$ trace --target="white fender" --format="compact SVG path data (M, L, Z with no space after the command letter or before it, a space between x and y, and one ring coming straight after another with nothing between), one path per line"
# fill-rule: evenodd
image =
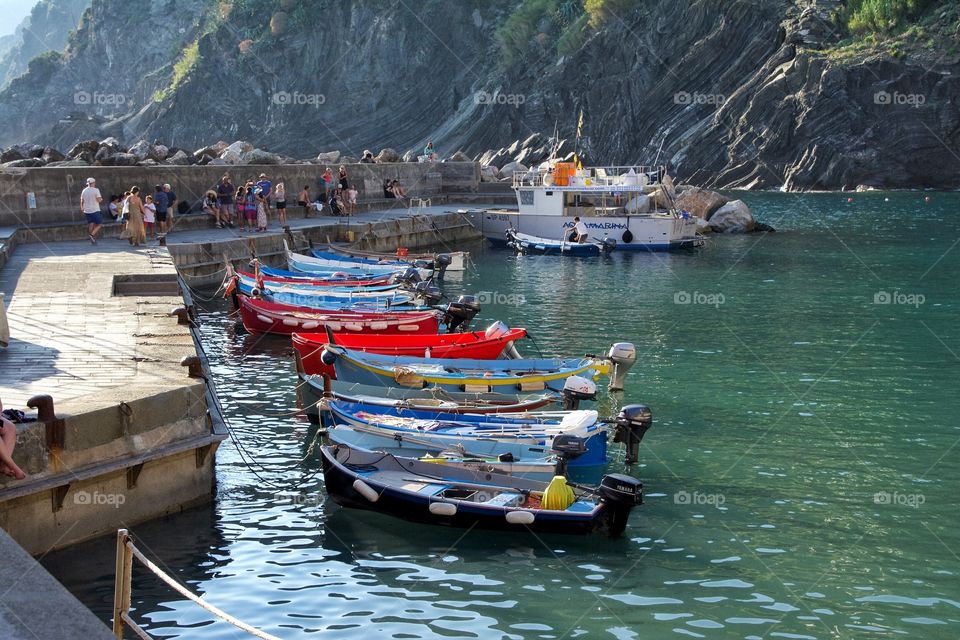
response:
M302 324L302 328L306 330L311 330L316 328L319 326L319 322L315 321L307 321Z
M296 320L291 318L284 318L282 322L284 325L294 327L300 326L300 322Z
M274 320L266 316L261 314L257 314L256 318L262 322L268 323L272 323L275 321Z
M344 323L344 329L351 331L362 331L363 327L361 323Z
M535 519L535 515L532 511L516 510L514 511L508 511L505 517L507 522L513 524L521 524L528 525L533 523Z
M383 331L388 328L388 324L385 322L374 322L369 325L372 331Z
M378 493L369 485L360 479L356 479L353 484L353 488L364 497L371 502L375 503L380 497Z
M429 510L431 514L443 516L454 516L457 512L457 507L455 504L443 502L433 502L429 504Z

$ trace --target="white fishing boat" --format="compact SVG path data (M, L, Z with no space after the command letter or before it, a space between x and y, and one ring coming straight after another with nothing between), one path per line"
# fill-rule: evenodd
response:
M572 234L577 218L583 223L590 239L602 243L605 238L616 242L617 250L667 251L702 246L703 238L697 234L694 219L689 213L674 210L651 209L652 199L648 196L663 185L668 194L673 190L663 167L635 166L592 167L577 169L575 163L549 162L529 171L514 173L512 185L517 197L518 209L473 209L461 211L486 238L498 245L506 245L508 229L533 236L559 240L566 239Z

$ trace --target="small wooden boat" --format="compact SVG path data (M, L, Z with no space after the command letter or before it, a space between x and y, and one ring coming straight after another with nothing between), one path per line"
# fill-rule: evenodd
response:
M447 392L437 388L415 389L392 387L375 387L336 380L329 380L325 383L321 376L308 376L301 369L297 389L298 402L304 409L312 423L321 422L320 410L325 408L329 396L348 402L359 402L387 407L429 410L451 414L468 413L507 413L529 411L543 408L557 402L561 396L551 392L536 394L475 393Z
M313 308L275 303L239 295L236 300L243 324L247 331L258 334L267 333L289 335L299 331L314 331L328 327L339 334L367 333L388 334L415 334L419 333L434 334L439 328L438 311L429 311L402 313L370 313L354 311L332 310L323 311Z
M337 504L346 507L370 510L417 522L460 527L543 533L584 534L604 529L612 536L620 536L626 527L630 513L635 506L642 504L642 482L623 474L607 474L596 488L569 485L562 477L548 483L493 473L478 475L473 470L454 468L377 452L359 451L341 445L321 447L325 490Z
M336 286L361 286L389 284L393 281L394 274L365 274L357 275L342 271L310 272L312 273L297 272L261 265L259 270L266 276L287 280L313 281L324 281Z
M282 279L264 276L263 279L265 287L275 292L291 292L313 294L326 297L359 298L387 298L398 292L399 284L381 284L365 286L353 286L321 284L315 279L296 280L292 279ZM255 274L241 271L237 271L236 275L239 279L239 284L249 288L257 287Z
M369 251L352 248L334 244L327 244L327 251L348 258L364 258L378 260L401 260L412 264L421 261L432 263L431 267L436 271L436 264L438 256L446 256L450 263L445 267L445 271L456 272L466 271L470 256L469 252L457 251L434 253L408 253L403 255ZM441 258L441 262L448 261Z
M602 241L588 240L581 243L570 241L565 238L554 240L526 234L518 232L509 228L506 233L508 241L506 245L520 254L562 255L577 256L595 256L612 252L616 247L616 241L605 237Z
M342 271L348 273L365 273L381 275L386 274L399 274L410 268L408 263L383 265L362 263L345 259L318 258L294 253L287 249L287 263L290 270L308 273L317 272ZM428 278L432 273L432 269L418 269L422 278Z
M330 431L330 438L335 441L364 448L390 451L400 449L420 455L436 451L457 451L467 456L490 457L509 455L515 460L540 460L559 451L576 451L576 456L571 455L569 466L578 468L601 466L607 463L607 428L599 421L597 412L592 410L537 412L518 414L448 414L427 410L401 409L339 401L330 401L326 404L335 425ZM340 425L350 426L350 432L338 432Z
M461 392L519 391L530 392L547 389L560 392L567 377L589 375L591 370L605 373L610 370L607 362L590 358L553 359L483 360L459 359L421 358L406 356L392 356L360 352L329 344L321 356L335 368L338 379L360 384L418 388L438 387L448 391Z
M375 292L366 295L362 294L340 293L328 294L321 289L299 288L287 285L273 286L265 281L262 292L255 282L237 275L237 288L243 295L252 296L255 288L263 299L273 302L303 307L328 310L355 310L380 313L390 311L399 306L404 310L429 310L429 307L410 306L413 295L401 292Z
M513 343L526 336L526 329L509 329L500 323L496 323L484 332L448 333L444 334L380 335L368 332L362 334L354 333L294 333L292 337L293 346L298 351L304 371L310 375L327 375L335 379L335 369L321 360L325 345L331 343L357 351L389 355L402 355L458 359L495 360L506 352L516 354Z

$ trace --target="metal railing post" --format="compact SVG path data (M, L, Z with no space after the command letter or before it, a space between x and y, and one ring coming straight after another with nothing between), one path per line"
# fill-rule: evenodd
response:
M118 640L122 640L124 632L124 617L128 614L131 600L132 555L127 545L129 538L128 529L119 529L117 533L117 541L115 575L115 584L113 622L113 633Z

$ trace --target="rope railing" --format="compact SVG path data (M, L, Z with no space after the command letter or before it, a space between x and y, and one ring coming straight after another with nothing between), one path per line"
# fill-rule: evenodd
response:
M145 556L134 544L133 539L127 529L118 529L117 536L116 574L114 603L113 632L117 640L122 640L125 626L130 628L137 636L146 640L152 640L151 636L130 617L129 613L131 601L132 566L134 557L165 583L177 592L213 615L258 638L266 640L281 640L275 636L262 631L236 618L207 602L187 589Z

